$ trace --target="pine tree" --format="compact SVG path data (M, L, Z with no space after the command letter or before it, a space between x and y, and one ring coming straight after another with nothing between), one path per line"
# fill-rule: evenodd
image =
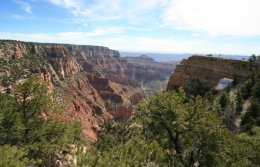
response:
M238 90L236 98L237 109L238 111L242 111L243 107L243 101L242 92L241 94L240 90Z
M224 109L228 106L229 102L229 98L227 93L225 92L223 93L222 94L220 98L219 103L222 108L223 109Z
M30 78L19 84L13 90L10 95L0 95L0 106L1 110L0 121L0 145L6 145L6 144L23 148L27 151L26 157L35 164L49 166L53 165L53 159L58 151L64 149L69 144L74 142L79 139L74 135L80 135L81 132L79 128L69 126L57 120L53 115L59 111L59 107L57 105L55 96L47 91L47 85L41 81L38 77L30 77Z

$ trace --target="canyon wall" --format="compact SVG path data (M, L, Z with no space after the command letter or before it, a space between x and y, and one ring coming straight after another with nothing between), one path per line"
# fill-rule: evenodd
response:
M182 61L176 68L172 74L168 83L167 88L169 90L175 89L179 87L183 87L187 90L191 90L195 87L198 89L203 89L207 90L214 89L217 85L221 79L226 78L235 79L239 83L246 80L251 74L253 68L259 68L259 66L256 66L248 61L244 61L227 59L221 58L202 56L193 56L189 58Z
M118 120L130 117L134 106L142 99L142 94L133 88L140 85L138 80L148 80L155 76L146 69L135 65L121 58L118 51L111 50L105 47L81 45L53 44L34 43L17 41L1 40L0 45L0 91L4 92L9 89L14 85L33 74L39 75L44 81L48 83L49 90L58 92L61 96L60 102L65 108L65 112L60 116L64 121L69 122L73 120L77 120L81 122L83 126L83 132L93 140L97 140L97 133L105 122L112 119Z
M155 93L159 91L162 91L166 89L167 88L167 84L169 80L169 78L172 72L175 69L176 65L180 62L175 61L165 62L158 62L156 61L152 58L148 56L144 55L139 55L141 56L133 57L123 57L126 59L130 62L138 66L140 66L144 68L149 70L153 75L154 76L156 76L156 80L152 78L150 82L142 82L141 87L141 89L145 97L149 97Z

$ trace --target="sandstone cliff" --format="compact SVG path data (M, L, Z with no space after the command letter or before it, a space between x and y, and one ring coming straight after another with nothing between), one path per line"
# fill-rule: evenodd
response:
M80 45L54 44L49 44L2 40L0 43L0 91L4 91L31 74L38 74L48 85L50 91L59 91L62 97L60 103L64 106L66 110L62 117L65 121L70 121L74 119L82 121L84 133L92 139L96 140L98 131L103 123L110 119L123 119L127 118L131 115L134 105L138 103L142 97L142 94L134 89L140 83L136 80L149 79L150 73L147 69L137 66L120 57L119 52L104 47Z
M198 91L213 89L215 88L221 79L226 78L235 79L238 83L246 80L251 74L253 68L258 68L253 66L254 65L247 61L234 60L221 58L201 56L193 56L189 58L184 60L178 65L172 74L168 83L167 89L170 90L180 87L184 87L187 90L194 90L198 89Z

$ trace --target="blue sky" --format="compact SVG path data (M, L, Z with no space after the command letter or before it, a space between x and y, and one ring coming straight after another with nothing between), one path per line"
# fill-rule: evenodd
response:
M106 47L122 51L134 51L172 53L205 53L228 54L260 54L260 0L137 0L30 0L2 0L0 3L0 39L10 39L39 42L65 43L108 46Z

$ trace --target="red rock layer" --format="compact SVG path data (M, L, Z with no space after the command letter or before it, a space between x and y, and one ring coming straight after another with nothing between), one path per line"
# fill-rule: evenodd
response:
M56 116L58 118L64 121L79 120L82 124L84 129L84 133L93 140L97 140L97 133L105 122L112 119L119 120L129 118L133 110L133 105L137 104L142 99L142 95L132 87L138 85L137 81L130 77L134 76L147 75L148 72L143 69L141 74L137 74L138 69L134 69L135 66L120 57L119 52L104 47L94 46L74 45L52 44L31 43L15 41L0 41L0 58L5 59L19 59L26 55L45 58L40 67L36 69L23 69L26 70L30 70L30 72L39 74L43 80L47 82L50 90L57 90L61 95L60 104L65 107L65 112L62 117ZM130 76L128 74L130 70Z

